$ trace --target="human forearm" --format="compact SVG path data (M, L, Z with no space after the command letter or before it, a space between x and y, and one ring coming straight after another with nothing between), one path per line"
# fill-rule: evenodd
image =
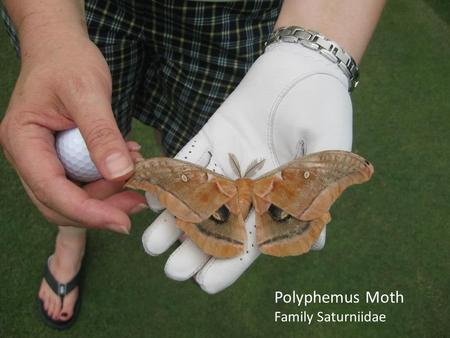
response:
M278 27L296 25L319 32L328 38L335 41L353 56L356 62L359 63L375 28L381 13L384 6L385 0L342 0L338 1L332 0L285 0L275 26Z
M3 0L4 5L15 26L19 36L22 52L32 50L38 46L42 47L53 43L57 40L77 36L87 36L87 31L84 16L84 0L19 0Z

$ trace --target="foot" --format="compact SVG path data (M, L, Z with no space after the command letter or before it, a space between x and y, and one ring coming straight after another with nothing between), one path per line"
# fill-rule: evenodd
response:
M84 253L86 236L84 231L79 231L73 232L61 230L57 235L54 254L48 262L50 271L58 282L63 283L67 283L77 274L80 269L82 260ZM52 290L44 279L41 283L38 295L42 302L47 315L54 320L63 321L67 321L72 317L74 308L79 292L78 287L72 290L63 300Z

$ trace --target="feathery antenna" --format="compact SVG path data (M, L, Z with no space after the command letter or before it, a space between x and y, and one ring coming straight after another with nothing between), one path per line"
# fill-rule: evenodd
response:
M244 177L251 177L255 175L264 165L265 161L265 159L260 160L256 160L256 159L252 161L248 167L244 175Z
M235 174L237 177L242 178L241 168L240 167L239 162L237 158L234 154L230 153L229 154L229 162L232 170Z

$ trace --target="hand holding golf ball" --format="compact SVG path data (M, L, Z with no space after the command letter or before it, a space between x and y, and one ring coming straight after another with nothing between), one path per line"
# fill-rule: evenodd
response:
M59 158L64 167L67 175L70 179L81 182L91 182L102 178L102 176L93 162L86 144L78 128L75 128L56 133L55 147ZM142 157L138 152L140 147L136 142L128 141L127 146L134 161L142 159Z
M62 226L78 226L105 229L124 233L128 232L131 226L130 214L132 209L145 202L144 197L123 190L123 182L133 171L133 151L123 138L115 120L111 105L112 80L108 65L102 54L85 33L71 35L71 39L64 38L67 34L59 33L53 37L53 43L26 43L27 58L23 58L20 72L6 112L0 124L0 142L5 156L17 173L28 195L43 216L51 223ZM86 142L90 157L98 169L71 173L69 161L63 161L68 170L64 170L55 148L55 133L75 126L79 128ZM92 180L99 177L94 174L97 170L106 179L99 179L81 187L74 180ZM65 147L62 141L60 151L62 159Z

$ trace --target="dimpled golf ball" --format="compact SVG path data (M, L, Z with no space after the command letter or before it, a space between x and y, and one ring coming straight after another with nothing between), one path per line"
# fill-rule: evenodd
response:
M82 182L89 182L94 181L102 177L101 175L92 161L88 150L84 140L78 128L74 128L60 132L56 134L56 143L55 145L57 154L64 167L68 177L74 180Z

